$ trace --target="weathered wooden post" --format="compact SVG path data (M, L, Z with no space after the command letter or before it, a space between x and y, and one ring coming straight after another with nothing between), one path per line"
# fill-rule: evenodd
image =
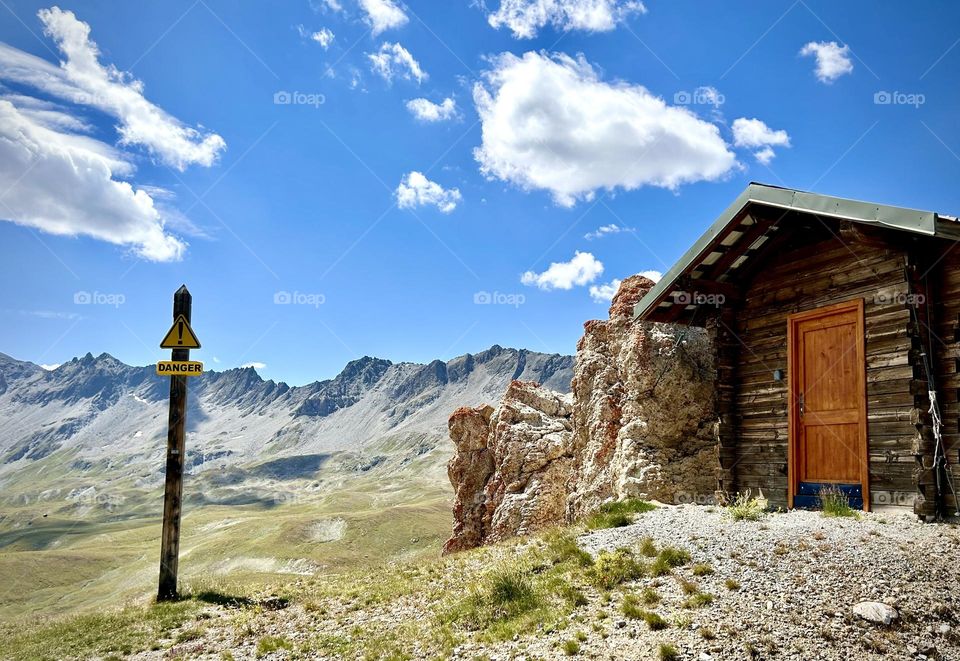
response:
M174 600L178 596L177 583L185 436L187 393L187 377L202 374L202 364L189 361L191 348L200 348L199 343L190 326L192 307L192 297L184 284L174 294L173 317L174 323L161 344L161 348L172 348L171 361L160 361L157 366L157 374L171 377L163 517L161 551L157 601Z

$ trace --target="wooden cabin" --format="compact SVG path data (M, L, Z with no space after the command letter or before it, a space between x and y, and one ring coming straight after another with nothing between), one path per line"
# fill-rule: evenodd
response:
M866 509L881 506L911 507L924 519L957 512L953 483L960 483L960 437L958 393L960 389L960 223L956 218L928 212L849 200L752 183L635 307L636 316L646 320L706 328L712 338L716 372L715 407L719 494L762 491L774 507L817 507L822 488L844 491L852 505Z

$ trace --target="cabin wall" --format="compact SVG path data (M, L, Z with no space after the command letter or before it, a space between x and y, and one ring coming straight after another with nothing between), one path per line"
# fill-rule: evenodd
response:
M952 243L946 246L928 253L939 260L931 271L928 284L932 287L931 306L934 321L931 325L933 352L936 361L934 370L941 412L943 440L949 472L946 476L956 488L960 489L960 405L960 249ZM948 485L945 490L944 501L946 513L951 514L957 510L958 505L951 489Z
M720 312L710 325L718 363L718 447L720 463L719 488L727 493L762 490L773 506L787 506L788 479L787 474L788 432L787 315L863 297L865 309L870 490L872 504L912 506L916 495L916 444L918 436L912 329L906 268L909 258L903 248L875 238L842 241L830 231L805 244L780 250L743 286L743 302ZM783 380L775 381L774 370L782 370Z

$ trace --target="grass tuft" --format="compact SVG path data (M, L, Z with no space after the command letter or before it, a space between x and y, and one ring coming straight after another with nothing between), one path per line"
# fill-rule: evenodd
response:
M292 650L292 644L283 637L273 636L265 636L259 640L256 650L256 655L259 658L280 650Z
M823 517L830 517L859 518L859 513L854 508L850 506L849 500L846 494L836 487L828 487L823 489L819 493L819 500L821 504Z
M734 521L756 521L761 519L765 514L767 502L766 499L758 498L751 498L749 489L746 493L738 493L732 503L726 508L728 513Z
M676 647L670 644L661 644L659 648L659 657L660 661L679 661L680 655Z
M572 639L568 639L562 644L562 648L564 652L567 656L574 656L580 653L581 647L580 643L576 640Z
M691 609L703 607L712 604L714 600L714 596L709 593L701 593L699 592L692 595L680 605L684 608Z
M587 570L587 575L589 579L597 588L609 590L618 585L641 577L644 573L644 567L637 561L629 550L620 548L612 552L602 551L597 557L592 567Z
M581 567L590 567L593 563L593 558L588 552L580 548L574 535L566 531L556 529L547 533L544 537L548 557L555 566L570 561Z
M625 616L632 619L642 619L652 631L656 631L664 629L670 625L657 613L640 608L638 596L631 594L627 594L624 598L621 609Z
M661 601L661 597L655 589L651 587L646 587L641 594L641 598L644 603L648 605L656 605Z
M640 553L646 557L656 557L658 552L654 540L650 537L644 537L640 544Z
M656 509L655 505L639 499L628 499L603 504L594 512L586 517L585 521L587 528L591 530L622 527L632 524L635 515Z

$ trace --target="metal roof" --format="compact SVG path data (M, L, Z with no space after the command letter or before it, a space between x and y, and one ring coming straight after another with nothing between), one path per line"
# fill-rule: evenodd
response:
M662 317L668 310L674 318L682 311L675 307L680 305L689 310L696 309L697 303L675 297L673 302L667 297L677 289L677 281L682 278L689 284L704 285L707 292L728 291L732 285L729 281L751 253L755 252L777 232L786 231L775 221L760 222L759 217L782 209L781 217L793 212L854 222L922 235L960 239L960 225L954 218L930 212L839 198L757 183L751 183L680 259L635 306L633 316L643 318Z

